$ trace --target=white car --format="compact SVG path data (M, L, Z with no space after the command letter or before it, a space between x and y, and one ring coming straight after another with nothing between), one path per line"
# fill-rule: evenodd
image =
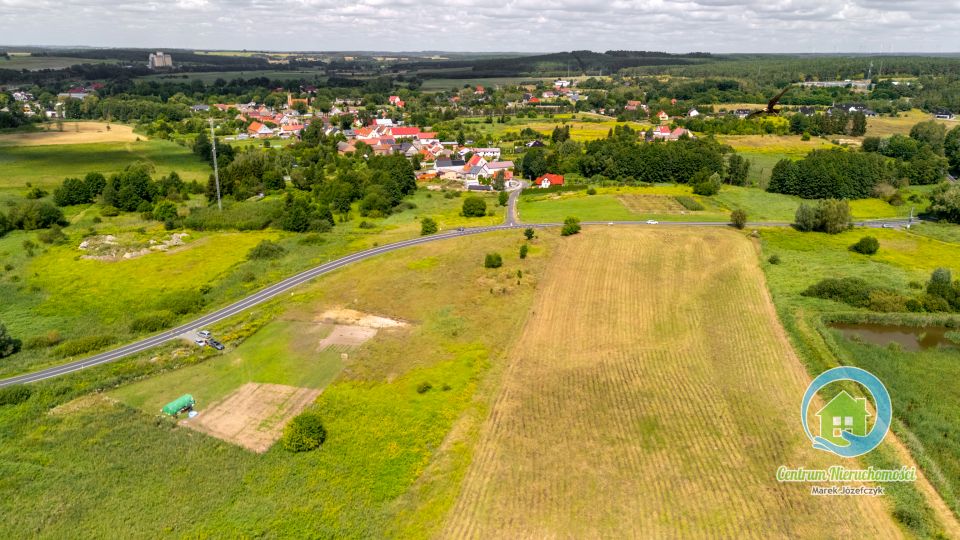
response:
M210 331L208 330L202 330L198 332L198 336L202 338L207 339L211 337L212 335Z
M199 338L195 340L196 345L200 347L204 347L207 343L205 339L201 338Z
M646 221L646 224L651 225L655 225L659 223L658 221L651 219Z

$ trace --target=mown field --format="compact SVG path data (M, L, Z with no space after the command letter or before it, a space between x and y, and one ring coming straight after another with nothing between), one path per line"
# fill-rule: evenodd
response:
M896 537L901 533L883 499L859 497L811 498L808 487L778 484L772 479L777 465L802 462L808 468L827 465L833 460L811 448L792 415L809 378L779 328L751 242L735 232L719 230L654 231L595 227L563 242L551 262L517 348L511 351L507 371L456 503L449 515L442 536L459 538L526 537L784 537L837 536Z
M11 145L30 146L97 143L110 142L133 142L142 137L133 132L133 126L121 124L100 122L63 122L59 124L51 122L36 127L34 130L8 133L0 133L0 147Z
M816 233L805 234L790 230L762 230L763 257L777 254L782 262L776 265L765 264L764 269L781 318L811 371L818 372L841 363L859 366L876 374L890 390L895 418L894 430L909 448L947 505L956 515L960 515L960 415L960 393L956 385L944 382L955 380L959 374L957 350L933 349L911 352L894 347L854 342L827 328L823 320L841 314L869 315L869 311L838 302L801 296L800 292L821 279L829 277L860 277L872 285L885 287L913 297L920 292L910 287L911 282L925 284L933 270L939 267L960 271L960 246L954 225L920 224L905 232L890 230L855 230L832 236ZM880 251L869 257L852 252L847 248L867 233L879 239ZM921 322L933 317L893 313L871 315L878 321L896 324L911 320ZM956 317L941 316L935 318L950 320Z
M122 531L124 536L215 536L432 537L455 498L502 359L520 329L557 236L546 232L523 262L516 255L523 236L513 231L422 246L346 268L291 296L213 328L227 341L228 353L222 356L207 352L202 359L189 344L184 354L169 346L136 359L105 366L34 386L36 393L23 405L0 407L0 511L2 536L105 536ZM216 392L217 378L285 381L300 384L325 384L297 373L296 364L324 361L305 347L308 336L301 331L311 316L337 305L402 319L412 326L403 334L379 336L351 354L339 375L327 386L313 408L323 416L329 437L320 451L294 455L277 446L257 455L211 437L156 420L155 406L172 391L195 385ZM120 386L106 399L96 396L72 399L100 386L204 361L210 363ZM481 267L484 252L502 252L505 267L494 271ZM286 312L279 322L263 325L276 312ZM241 336L257 331L236 349ZM425 382L433 387L421 393L417 389ZM316 366L302 369L317 374Z
M948 130L960 124L960 122L934 119L932 115L917 109L913 109L909 111L899 113L897 117L881 116L868 118L867 129L866 136L873 136L888 137L894 134L909 134L911 128L917 123L929 120L933 120L946 126Z

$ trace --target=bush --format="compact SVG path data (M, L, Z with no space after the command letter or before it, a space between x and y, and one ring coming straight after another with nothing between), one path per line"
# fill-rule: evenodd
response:
M777 265L781 263L781 257L777 254L773 254L768 258L768 262L773 265Z
M731 221L732 225L738 229L743 229L747 222L747 214L744 210L740 209L735 209L731 214Z
M527 244L524 244L520 247L519 251L519 255L520 259L524 259L526 258L528 253L528 249L529 249Z
M879 289L869 292L869 309L879 312L902 312L909 311L907 304L910 298L888 290Z
M61 210L50 203L34 200L27 200L18 205L11 210L8 217L10 225L14 228L25 230L34 230L47 228L55 224L60 225L68 225Z
M22 344L21 340L13 337L9 334L4 324L0 323L0 358L2 358L13 355L20 351Z
M304 412L297 416L285 427L282 442L285 449L291 452L301 452L313 450L322 445L325 441L327 433L319 414L312 412Z
M113 336L105 335L92 335L73 339L65 341L54 349L54 353L59 356L63 357L80 355L106 346L114 342Z
M438 232L438 226L435 220L429 217L424 217L421 221L421 235L424 236L434 234Z
M849 204L846 200L826 199L818 201L815 207L802 202L795 213L795 227L802 232L817 231L835 234L842 232L850 227L852 216Z
M484 266L486 268L500 268L502 265L502 258L500 254L496 253L489 253L485 255Z
M119 215L120 213L119 209L109 205L102 207L100 212L101 216L106 217L114 217Z
M698 201L692 197L686 196L675 196L674 199L682 206L689 211L701 211L706 208Z
M63 232L59 225L54 224L49 229L40 231L37 235L37 238L42 242L48 244L55 244L60 245L68 243L69 239Z
M432 384L428 382L423 382L418 385L416 390L418 394L423 394L427 392L433 388Z
M849 249L858 253L869 255L875 254L879 248L879 241L874 237L870 236L866 236L861 238L858 242L852 245Z
M174 320L174 314L168 311L161 311L138 316L132 320L129 327L131 332L135 333L148 332L155 332L166 328L172 324Z
M376 224L366 221L367 220L363 220L358 224L358 228L363 229L372 229L376 228Z
M162 200L153 208L151 216L153 220L164 222L176 219L178 216L177 208L175 204L168 200Z
M27 339L23 346L26 349L48 348L57 344L63 339L57 330L52 330L43 335L35 336Z
M509 195L506 191L501 191L498 195L498 204L501 206L507 206L507 204L509 199Z
M462 207L462 215L466 217L485 217L487 210L486 203L482 198L475 196L470 196L464 199Z
M30 199L40 199L48 195L48 192L39 187L32 187L25 196L25 198Z
M32 394L30 387L20 384L22 385L14 385L0 388L0 406L15 405L22 403L28 400Z
M870 294L873 289L863 280L859 278L826 278L802 292L802 296L814 297L842 302L855 307L867 307L870 303Z
M595 188L591 187L586 190L587 195L596 195L597 192Z
M709 174L709 170L704 170L694 175L691 181L693 188L693 193L697 195L706 196L713 196L720 192L721 184L721 179L718 173Z
M561 236L568 236L573 235L579 233L581 229L580 220L575 217L569 217L565 219L564 224L561 230Z
M262 260L277 259L282 257L286 253L286 249L281 245L270 240L263 240L248 252L247 259L252 260Z
M535 235L535 233L534 229L530 228L526 228L524 231L524 235L525 237L528 241L533 239Z

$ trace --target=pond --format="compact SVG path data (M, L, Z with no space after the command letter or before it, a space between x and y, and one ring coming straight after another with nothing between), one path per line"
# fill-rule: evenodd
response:
M938 348L959 349L960 345L953 342L945 335L952 330L942 326L920 327L901 325L889 325L869 323L830 323L830 327L840 331L844 338L885 347L892 342L898 343L904 351L914 352Z

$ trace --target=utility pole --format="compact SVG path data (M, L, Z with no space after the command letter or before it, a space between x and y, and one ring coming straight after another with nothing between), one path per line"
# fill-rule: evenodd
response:
M222 206L218 170L218 166L216 148L216 141L213 118L209 118L211 135L212 151L213 163L215 174L215 181L217 197L218 210L222 212Z

